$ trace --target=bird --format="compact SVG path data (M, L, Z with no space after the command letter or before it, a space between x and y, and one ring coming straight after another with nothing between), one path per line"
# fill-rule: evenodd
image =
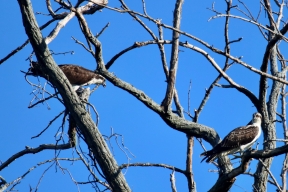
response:
M232 154L238 152L242 153L246 150L252 147L252 146L256 140L260 137L261 133L261 127L262 115L257 112L252 115L254 116L253 117L251 123L245 126L238 127L233 130L219 143L211 150L203 152L200 156L205 156L201 161L202 163L205 159L207 163L211 163L218 155L225 155Z
M63 72L64 73L71 84L74 90L77 91L80 87L93 84L106 86L105 79L103 76L81 66L70 64L61 64L63 65L58 65L59 67ZM36 67L37 64L38 66L38 62L31 61L31 66L28 71L27 75L40 76L44 78L45 78L45 74Z

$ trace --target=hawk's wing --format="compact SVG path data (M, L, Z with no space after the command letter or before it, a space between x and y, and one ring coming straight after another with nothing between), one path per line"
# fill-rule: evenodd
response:
M59 65L60 68L66 76L72 85L73 84L78 85L82 85L88 82L97 75L94 72L84 68L80 66L74 65Z
M260 130L254 125L249 125L245 126L239 127L233 130L218 144L211 150L202 153L201 156L205 156L202 160L201 162L205 160L207 161L205 162L210 162L217 157L217 155L223 152L229 151L236 148L249 143L253 141L257 135Z
M245 126L239 127L233 130L221 141L220 146L226 148L226 147L230 148L234 148L239 147L242 145L248 144L249 143L253 141L259 132L260 131L257 126L253 125L249 125Z

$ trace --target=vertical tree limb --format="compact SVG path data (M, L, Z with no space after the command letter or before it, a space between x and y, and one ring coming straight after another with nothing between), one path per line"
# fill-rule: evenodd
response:
M191 192L196 192L196 186L193 175L192 163L193 161L192 154L193 156L194 139L192 136L187 135L187 149L186 166L186 175L188 183L188 191Z
M281 98L281 116L280 116L282 120L283 134L284 139L288 140L288 138L287 119L285 118L287 117L286 108L287 103L286 102L287 93L286 92L286 84L284 84L282 85ZM286 192L285 191L287 190L287 179L288 161L288 154L286 153L283 161L283 165L281 169L281 174L280 174L282 181L282 191ZM283 72L285 71L285 74L284 76L282 73L284 79L286 80L286 73L285 68L286 70L286 62L284 57L280 52L280 51L277 46L278 57L281 59L282 71ZM288 143L288 142L285 142L286 146ZM281 4L281 8L282 10L282 6Z
M173 169L173 171L170 175L170 180L171 184L172 192L177 192L175 181L175 172Z
M168 111L170 109L172 102L176 80L176 75L178 66L179 46L179 39L180 33L174 30L173 32L172 39L173 43L172 44L171 58L170 62L169 75L167 87L165 97L163 101L162 102L161 106L164 107L164 111ZM180 27L180 23L182 10L182 7L184 0L177 0L175 5L173 21L173 27L177 29L181 28Z
M158 43L157 44L160 52L163 69L166 77L166 81L168 82L169 76L169 70L167 66L166 56L165 53L164 44ZM175 87L174 88L174 92L173 97L177 111L177 113L180 117L184 117L183 108L180 103L179 96L178 98L178 93ZM133 13L131 12L127 12L146 30L155 41L158 41L158 39L154 33L153 34L152 30L147 27L144 22ZM158 28L159 36L159 40L163 40L163 31L161 25L160 26L161 22L159 19L156 23ZM121 0L120 1L124 9L128 11L131 11L128 7L124 2L125 1ZM146 12L145 3L146 2L142 1L143 5L143 10L144 8L145 15L147 15Z
M72 116L73 115L69 115L69 123L68 130L69 142L71 146L71 147L75 147L76 145L76 141L77 137L76 139L77 132L76 128L77 126L75 121Z
M261 113L263 114L263 122L262 126L264 138L265 141L270 141L264 143L264 149L273 149L277 146L275 141L272 141L276 139L276 126L274 120L276 119L276 115L278 100L280 94L280 90L283 84L277 81L273 81L272 87L268 102L266 103L267 86L268 86L267 78L261 75L260 82L259 96ZM269 60L270 60L271 72L272 76L277 76L278 72L277 53L277 49L276 44L278 41L277 35L270 33L269 36L269 41L264 55L262 65L260 70L267 73ZM254 183L255 189L261 192L265 192L267 190L268 172L266 171L267 167L269 170L272 163L273 158L263 159L263 163L259 162L255 173L255 177ZM276 26L273 17L269 14L270 27L274 30L276 30ZM270 2L267 0L264 1L268 12L272 13L271 12ZM281 29L281 34L283 31Z

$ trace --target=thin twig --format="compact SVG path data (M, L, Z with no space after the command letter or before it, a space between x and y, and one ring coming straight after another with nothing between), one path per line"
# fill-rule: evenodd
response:
M97 38L109 27L110 23L109 21L102 29L99 33L96 34L96 38Z
M35 106L48 100L55 97L58 93L59 94L58 92L54 94L49 96L49 97L42 99L33 104L29 103L31 104L27 107L29 108L33 108Z
M55 164L55 161L45 169L42 174L38 181L37 186L36 184L35 192L37 192L41 182L44 177L44 176L49 169Z
M20 183L22 182L20 181L26 177L24 176L27 176L30 172L36 168L36 166L34 166L31 168L21 176L16 179L13 181L9 183L7 183L3 186L7 187L13 184L14 184L10 190L11 191L13 191L13 188ZM1 187L0 189L1 191Z
M44 129L37 135L30 138L32 139L37 138L38 137L44 133L52 124L52 123L60 117L65 111L65 110L61 112L49 122L45 129Z
M146 9L145 0L142 0L143 10L144 14L147 15Z
M187 172L184 170L182 170L173 166L168 165L164 164L147 163L132 163L130 164L123 164L119 166L119 169L123 169L129 167L160 167L169 169L173 171L174 169L177 172L185 174Z
M72 36L71 37L75 42L75 43L79 44L87 51L94 55L95 54L93 50L91 48L87 48L84 44L84 43L81 42Z
M71 148L69 143L67 144L56 145L52 144L43 144L36 148L31 148L27 146L24 148L27 148L13 155L0 165L0 171L4 169L4 168L8 166L15 160L19 158L24 155L29 154L34 154L40 152L44 150L60 150L69 149Z
M96 126L98 126L98 125L100 118L98 113L95 107L95 106L90 103L87 102L86 104L90 106L93 110L96 116L96 124L95 122Z

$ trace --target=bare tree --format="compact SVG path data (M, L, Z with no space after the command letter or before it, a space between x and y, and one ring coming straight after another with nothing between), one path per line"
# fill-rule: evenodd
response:
M199 118L211 95L212 91L216 88L224 92L228 89L233 89L241 96L245 96L262 116L263 144L263 150L248 150L241 156L239 165L234 168L228 156L219 157L217 161L213 162L217 169L219 176L217 180L210 183L211 187L209 191L229 191L239 175L250 175L253 180L253 190L262 192L267 191L267 183L275 186L278 191L287 191L286 175L288 163L288 134L286 122L286 86L288 82L286 78L287 66L285 56L285 51L280 51L286 47L288 24L283 12L287 10L287 1L277 1L270 2L269 0L259 1L259 11L256 16L246 3L239 0L235 3L230 0L225 0L225 11L216 10L214 2L209 10L211 16L209 20L225 19L224 26L224 46L223 50L206 41L195 36L189 32L181 29L182 11L185 5L183 0L176 0L172 16L174 21L170 25L149 15L146 9L146 2L142 0L142 11L137 11L129 8L129 3L119 0L121 7L110 7L108 1L104 0L77 1L73 2L69 1L55 0L55 5L59 6L58 10L53 9L50 0L45 1L49 15L52 19L40 27L37 23L30 0L18 0L24 26L28 39L25 43L0 60L1 65L29 43L33 46L33 53L36 57L39 67L51 85L55 89L55 93L50 93L43 87L35 85L41 94L49 95L31 104L30 108L53 98L57 99L65 106L65 110L50 121L48 127L63 114L61 129L63 130L65 121L69 121L69 143L62 137L53 144L43 144L35 148L26 147L26 149L14 154L0 165L0 171L7 168L16 159L30 153L39 153L45 150L55 150L55 156L51 161L61 168L59 161L81 161L88 170L92 179L86 182L78 182L71 176L74 183L79 184L90 184L94 186L96 191L108 190L113 191L132 191L121 170L131 167L161 167L171 170L170 178L172 191L177 191L177 185L175 179L175 172L182 174L186 177L188 191L196 191L196 183L192 165L192 158L195 148L194 143L197 142L205 149L203 140L213 147L221 141L217 131L213 128L199 123ZM85 105L94 105L87 103L87 94L84 99L73 90L65 75L55 63L53 54L47 45L55 39L63 27L75 17L87 43L80 41L73 37L74 41L89 53L95 60L95 73L101 74L109 82L126 93L132 96L161 118L170 128L187 136L186 164L184 169L161 163L130 163L118 165L108 146L112 137L122 136L112 131L111 136L103 136L98 129L98 123L93 120ZM157 45L156 55L160 55L161 64L166 80L165 94L159 104L143 91L129 83L117 77L110 68L122 57L137 48L143 48L150 45ZM107 9L114 13L130 15L147 33L151 39L146 41L138 41L114 55L108 62L104 62L103 55L106 50L102 46L99 38L109 26L108 23L96 36L85 19L87 14L94 14L103 9ZM192 114L190 110L190 100L195 98L195 94L203 95L201 93L192 93L193 85L188 88L188 106L185 111L181 103L176 83L178 66L180 62L181 52L180 48L204 56L206 62L217 71L217 75L206 91L198 106ZM230 40L230 25L231 19L240 20L246 25L253 25L258 29L266 43L262 57L262 62L260 66L246 62L239 56L234 56L231 45L243 43L241 38ZM245 68L246 72L258 75L259 83L257 81L258 94L254 94L251 90L239 83L226 72L237 64ZM13 190L16 184L36 167L33 167L14 181L5 181L5 175L0 175L0 191ZM271 169L274 156L284 157L281 172L281 181L277 181ZM79 157L62 159L57 156L58 151L74 149ZM43 37L41 31L55 21L59 21L47 37ZM257 159L257 168L254 174L247 170L252 159ZM86 143L89 152L84 152L75 139L78 135L78 139ZM276 138L276 130L284 135L282 139ZM164 35L164 31L171 32L171 36ZM285 145L276 147L277 141ZM267 21L267 25L262 24L263 18ZM223 68L220 62L222 58ZM245 46L249 49L249 44ZM172 49L168 53L167 49Z

